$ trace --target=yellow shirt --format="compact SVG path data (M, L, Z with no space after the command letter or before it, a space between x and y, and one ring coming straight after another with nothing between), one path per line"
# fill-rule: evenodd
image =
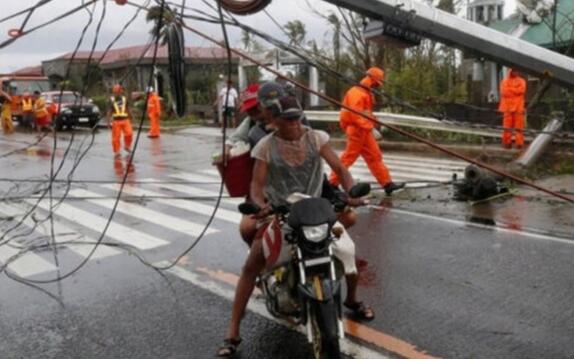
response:
M41 97L37 99L34 106L35 108L35 113L38 118L48 117L48 112L46 108L46 104L44 98L41 98Z

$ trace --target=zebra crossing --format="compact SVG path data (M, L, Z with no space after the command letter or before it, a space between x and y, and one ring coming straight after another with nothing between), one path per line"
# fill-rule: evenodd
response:
M106 233L105 241L119 243L144 251L165 247L173 243L175 237L197 237L204 229L205 223L214 210L215 200L219 193L220 179L217 170L210 168L192 172L177 172L169 175L169 180L156 178L144 178L135 185L124 186L123 195L143 199L137 201L122 199L116 209L116 214ZM102 183L88 188L75 188L70 191L69 197L77 200L62 202L54 211L55 242L63 246L63 251L82 259L89 255L107 222L109 214L114 206L119 184L108 184ZM461 177L465 162L390 154L385 154L385 161L395 181L419 181L408 185L415 186L428 181L448 181L454 172ZM48 253L22 252L26 247L25 235L0 245L0 267L7 263L7 269L21 277L30 277L57 270L54 260ZM231 224L235 231L241 217L236 208L243 198L231 198L224 196L211 227L206 230L205 236L219 235ZM37 200L30 199L19 205L0 202L0 229L2 233L12 226ZM19 232L39 238L50 238L50 228L47 224L38 225L31 216L24 220ZM350 169L355 180L366 182L374 182L365 163L360 160ZM99 246L90 259L101 259L119 255L125 252L108 246ZM42 216L49 212L50 202L44 199L37 204ZM146 197L154 206L147 206Z

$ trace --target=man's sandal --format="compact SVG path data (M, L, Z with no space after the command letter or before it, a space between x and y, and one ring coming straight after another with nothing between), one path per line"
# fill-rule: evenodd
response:
M219 357L230 357L236 353L239 346L241 342L241 338L228 338L224 340L222 345L219 349L217 353L218 358Z
M373 320L375 318L375 314L372 308L368 306L367 306L362 302L357 302L353 303L344 303L345 307L353 312L353 314L357 319L367 321Z

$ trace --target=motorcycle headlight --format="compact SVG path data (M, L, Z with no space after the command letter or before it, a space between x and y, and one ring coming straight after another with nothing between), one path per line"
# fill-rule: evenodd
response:
M302 229L304 235L307 240L316 243L320 242L326 238L328 233L328 227L329 227L328 223L327 223L317 226L303 226Z

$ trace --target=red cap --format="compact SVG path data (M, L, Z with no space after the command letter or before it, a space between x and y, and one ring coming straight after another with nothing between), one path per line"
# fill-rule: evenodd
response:
M246 112L259 104L258 97L259 84L255 83L256 84L250 84L244 91L241 95L241 103L240 112Z

